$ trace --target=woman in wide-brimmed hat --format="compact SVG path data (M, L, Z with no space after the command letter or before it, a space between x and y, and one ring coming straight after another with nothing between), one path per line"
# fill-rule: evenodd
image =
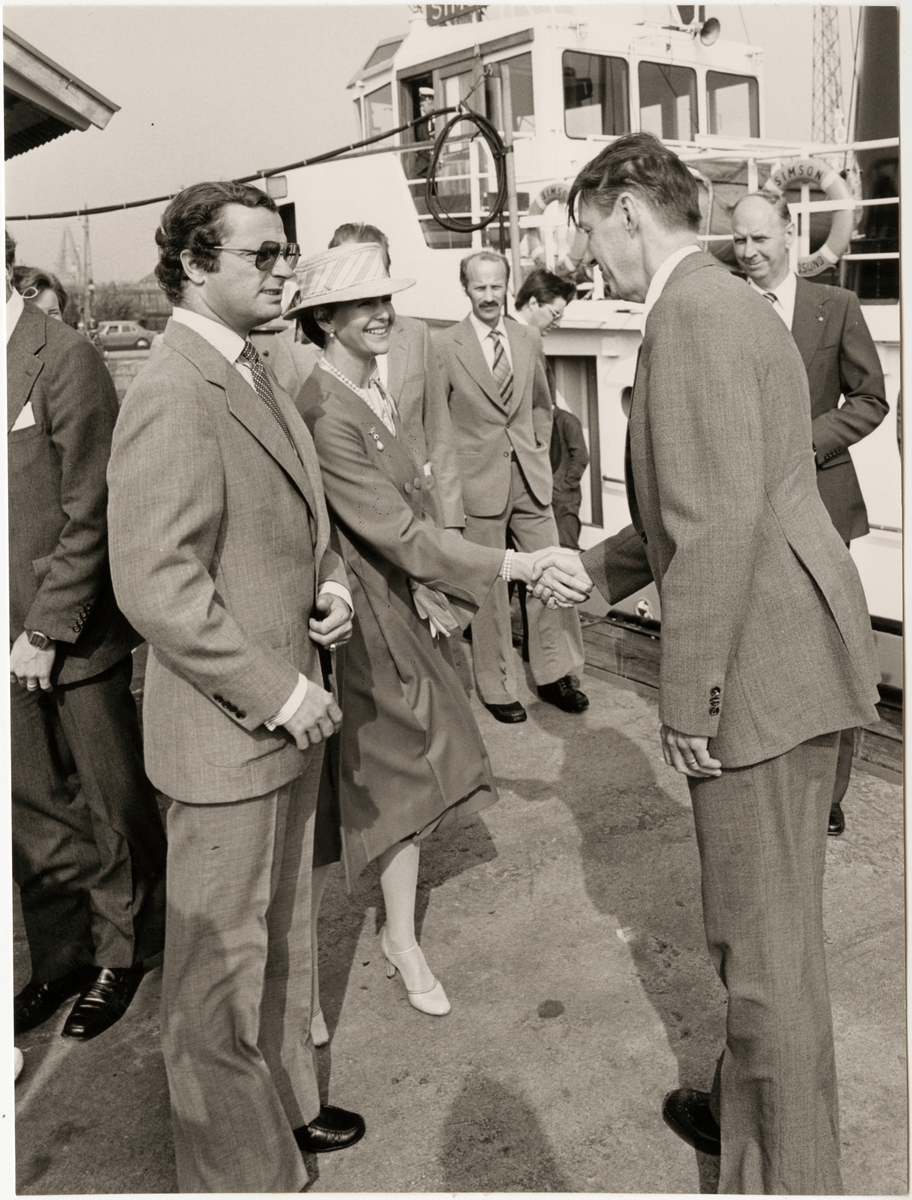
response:
M299 266L301 289L285 317L297 317L307 335L324 353L295 401L312 432L320 461L327 503L336 525L350 578L356 618L352 641L338 650L337 669L343 720L331 760L341 828L341 853L349 886L370 861L377 860L387 916L379 941L391 977L398 969L413 1007L433 1015L447 1014L451 1005L417 943L414 918L420 842L425 835L491 805L498 798L487 753L453 662L447 637L469 622L499 576L530 582L536 557L472 544L425 518L434 481L428 465L412 461L400 432L395 402L380 382L374 358L387 353L395 314L389 298L415 281L389 278L379 244L351 242L316 255ZM315 861L318 866L340 856L327 851L324 810Z

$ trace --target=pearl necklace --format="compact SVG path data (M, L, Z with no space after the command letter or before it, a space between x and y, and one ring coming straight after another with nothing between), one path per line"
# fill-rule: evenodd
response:
M358 386L340 371L324 355L318 361L318 365L334 376L363 400L383 423L394 437L396 436L394 410L392 401L380 384L378 379L372 379L370 383L376 386L376 391L372 385L365 389Z

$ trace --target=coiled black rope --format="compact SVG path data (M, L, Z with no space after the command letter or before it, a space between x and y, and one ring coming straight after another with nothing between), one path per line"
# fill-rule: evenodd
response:
M483 229L502 216L507 200L506 157L507 150L497 129L484 115L465 108L450 119L437 136L427 173L425 196L429 212L436 222L445 229L456 232L469 232ZM488 215L477 221L450 216L441 202L437 176L438 163L453 129L462 122L476 126L478 133L461 134L461 139L482 136L493 159L497 184L494 200Z

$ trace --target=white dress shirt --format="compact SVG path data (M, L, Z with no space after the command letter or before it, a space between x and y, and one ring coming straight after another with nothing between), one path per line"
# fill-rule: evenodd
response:
M692 254L700 251L700 247L696 245L688 245L674 252L665 259L656 271L649 285L644 303L643 321L644 325L652 309L658 300L673 270L683 259Z
M191 310L175 307L172 313L172 319L188 327L205 339L212 347L230 362L254 391L253 375L249 367L238 360L245 344L245 339L219 322ZM291 695L273 719L263 722L271 731L290 720L305 698L309 682L306 676L300 673L298 683ZM341 597L353 613L353 603L348 589L331 581L327 581L320 587L319 595L332 594Z
M767 297L772 295L776 298L771 302L774 309L791 332L795 307L797 278L793 271L789 271L784 279L774 288L761 288L752 280L748 280L749 284L754 290Z
M481 345L482 350L489 368L493 371L495 351L495 339L491 338L492 327L479 320L472 311L469 316L471 324L475 331ZM511 349L502 314L494 328L501 334L501 342L512 373L513 367Z

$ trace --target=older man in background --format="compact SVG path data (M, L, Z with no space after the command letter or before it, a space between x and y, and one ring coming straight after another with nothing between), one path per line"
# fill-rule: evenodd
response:
M863 317L856 294L845 289L819 284L796 276L790 267L789 252L796 233L785 200L759 192L742 198L731 213L735 256L751 286L766 298L794 337L806 369L809 384L813 449L820 495L837 531L846 543L869 532L866 508L849 449L879 426L888 411L884 378L877 350ZM856 731L849 729L843 732L827 830L832 837L840 835L846 826L842 803L849 783Z

